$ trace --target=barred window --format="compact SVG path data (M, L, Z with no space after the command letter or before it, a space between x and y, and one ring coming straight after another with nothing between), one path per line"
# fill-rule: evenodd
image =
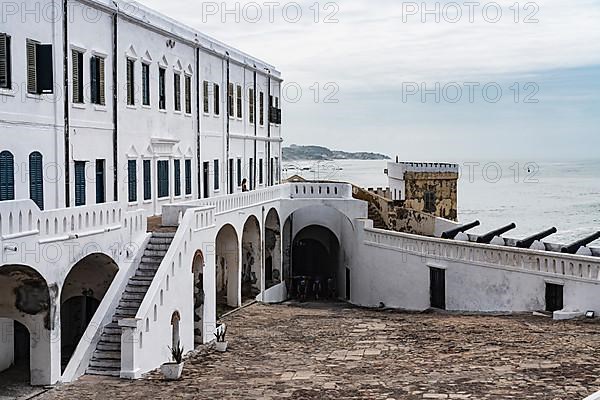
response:
M255 121L255 95L254 89L249 89L249 121L252 125Z
M150 106L150 65L143 62L142 67L142 104L145 106Z
M175 73L174 76L174 107L175 111L181 111L181 76L179 73Z
M166 70L163 68L159 68L159 109L164 110L166 109Z
M228 113L229 117L233 117L234 115L234 84L229 82L228 87L227 93L228 99Z

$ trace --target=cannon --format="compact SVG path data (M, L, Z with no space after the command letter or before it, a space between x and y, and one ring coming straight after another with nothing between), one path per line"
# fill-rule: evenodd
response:
M516 223L512 223L508 225L480 236L477 239L476 243L488 244L492 241L494 237L499 236L500 236L505 233L516 228Z
M459 233L463 233L480 225L480 222L478 220L474 221L474 222L460 226L457 227L443 232L441 236L441 238L446 239L454 239Z
M599 231L585 238L566 246L564 246L560 249L562 253L572 254L576 254L580 248L580 247L584 247L596 240L600 239L600 231Z
M526 249L530 248L535 241L539 241L557 232L557 227L552 227L552 228L523 239L516 242L516 247Z

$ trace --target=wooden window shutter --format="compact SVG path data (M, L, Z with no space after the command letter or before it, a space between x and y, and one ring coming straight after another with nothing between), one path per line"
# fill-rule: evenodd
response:
M27 92L33 94L37 94L37 67L36 63L37 61L37 45L35 41L27 40L26 44L27 68Z
M204 113L209 113L209 85L208 81L204 81L203 84L203 109Z
M134 105L135 101L134 98L133 88L134 82L134 61L128 59L127 62L127 104L130 105Z
M9 37L4 33L0 33L0 88L10 88L10 82L9 71L10 65L9 48L10 44Z
M99 82L99 103L100 105L104 105L106 104L105 93L105 60L102 58L98 58Z
M185 80L185 111L188 115L192 113L191 90L191 77L186 75Z
M29 167L30 199L34 201L42 211L44 208L43 181L43 170L42 155L37 151L30 154L29 159Z
M81 76L80 78L79 61L79 52L74 50L72 52L72 74L73 84L72 82L73 88L73 102L80 103L80 95L81 97L80 88L80 82Z
M8 151L2 151L0 154L0 201L10 200L14 200L14 158L12 154Z

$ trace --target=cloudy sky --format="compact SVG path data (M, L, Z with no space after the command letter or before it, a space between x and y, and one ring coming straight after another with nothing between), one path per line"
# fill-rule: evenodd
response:
M526 159L531 161L598 158L600 143L600 0L542 0L514 4L515 0L490 2L403 2L399 0L348 0L333 2L313 0L292 2L232 1L204 2L189 0L141 0L144 4L198 29L220 40L277 66L287 83L284 107L285 144L317 144L345 150L382 152L413 160L494 160Z

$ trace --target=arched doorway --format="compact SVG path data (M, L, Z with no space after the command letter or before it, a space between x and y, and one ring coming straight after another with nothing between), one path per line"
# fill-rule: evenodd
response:
M322 226L316 225L311 225L302 229L295 235L292 246L292 282L291 295L302 300L309 299L335 298L337 294L337 280L340 263L339 259L340 253L339 241L332 231Z
M88 256L81 260L71 269L64 282L61 294L61 357L63 372L71 357L118 271L118 265L109 257L99 252Z
M282 267L281 250L282 246L281 235L281 228L279 216L276 209L271 209L267 215L265 222L265 287L268 289L282 282Z
M203 331L204 309L205 294L204 289L204 257L202 251L198 250L194 257L192 268L194 279L194 330L195 346L203 345Z
M224 225L218 233L216 239L216 258L215 262L216 266L216 296L217 318L229 309L237 307L241 305L240 275L239 258L239 247L238 236L233 225Z
M50 293L56 294L56 285L53 285L51 290L42 276L31 267L18 265L0 266L0 330L2 334L0 338L0 383L7 382L14 384L24 384L40 385L53 383L52 373L53 361L58 365L58 354L52 352L51 333L54 329L56 321L54 310L52 305ZM9 392L8 388L3 388L3 392Z
M255 299L257 295L261 293L262 289L262 258L260 225L256 216L250 216L247 220L243 228L242 243L242 300Z

